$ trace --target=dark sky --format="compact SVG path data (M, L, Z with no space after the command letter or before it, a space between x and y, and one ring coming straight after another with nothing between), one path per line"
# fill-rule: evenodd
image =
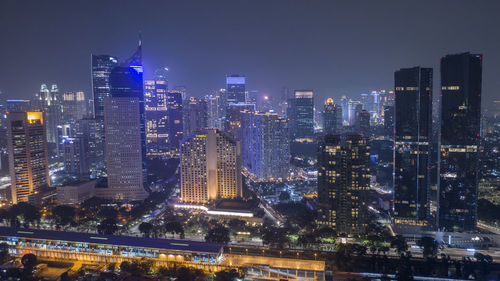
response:
M185 85L189 95L201 96L211 90L224 87L224 74L239 73L247 75L247 88L260 90L273 95L279 94L281 87L315 89L318 104L330 96L337 98L343 95L357 97L360 93L376 89L393 88L393 73L397 68L419 65L435 68L436 83L439 76L439 58L447 54L467 51L484 53L483 105L490 104L494 97L500 97L500 0L464 1L401 1L372 1L255 0L145 1L103 1L34 1L0 0L0 7L0 88L6 98L28 98L39 89L41 82L57 83L62 91L83 90L90 95L90 54L109 54L124 59L136 49L138 31L142 30L145 72L148 77L158 66L170 67L170 86Z

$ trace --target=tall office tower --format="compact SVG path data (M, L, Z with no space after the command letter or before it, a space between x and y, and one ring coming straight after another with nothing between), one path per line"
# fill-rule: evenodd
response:
M361 110L361 111L357 113L356 122L356 128L357 132L368 138L370 137L370 113L366 110Z
M318 147L318 195L319 211L318 223L332 227L339 233L354 234L360 234L364 232L368 223L367 204L367 197L370 185L369 152L370 149L365 138L359 135L350 135L343 137L336 135L326 135L320 143Z
M24 112L32 110L31 101L29 100L6 100L6 111L9 112Z
M183 137L183 108L182 91L178 90L167 90L167 98L168 108L167 110L169 126L168 124L169 144L169 158L179 158L179 150L181 141Z
M235 103L230 103L226 108L225 126L225 131L235 139L241 141L242 139L242 112L248 111L253 112L255 111L255 104Z
M31 195L35 195L43 188L50 185L49 169L44 114L43 112L9 112L7 122L9 161L9 167L11 179L11 199L13 204L20 202L28 202Z
M97 119L92 116L88 115L77 121L75 128L76 133L76 137L80 138L84 145L84 150L86 154L86 160L91 178L95 178L99 176L100 172L105 169L104 158L104 136L97 132L104 132L104 123Z
M384 134L391 139L395 138L394 137L395 116L395 107L392 105L388 106L384 106L384 111L383 109L384 117Z
M206 95L204 98L207 105L207 127L217 129L224 129L224 123L226 111L226 104L222 96L222 92L217 92L210 95Z
M314 109L313 90L296 90L292 99L290 99L289 109L290 127L290 131L292 140L299 141L303 139L312 139L314 135Z
M40 92L35 94L32 104L33 109L38 110L44 111L44 115L46 131L47 142L56 144L56 150L57 148L58 141L57 132L57 126L61 124L62 112L61 100L59 94L57 85L53 84L49 90L46 84L42 84L41 87Z
M193 132L199 131L207 128L207 104L205 100L201 98L190 97L189 100L184 103L183 110L183 131L185 136L189 135Z
M289 174L289 167L290 157L288 133L288 123L286 118L280 117L277 113L263 112L242 111L242 124L243 136L241 141L242 145L242 157L244 167L255 177L259 180L265 181L286 180Z
M145 199L148 194L145 189L146 175L145 167L146 153L143 83L143 74L141 46L139 41L139 47L132 57L120 65L113 68L109 76L110 96L104 99L104 117L106 166L108 178L108 194L103 197L112 197L128 201Z
M438 227L451 231L471 231L475 230L477 222L478 165L478 148L480 141L481 98L482 68L482 55L478 54L462 53L464 54L448 55L441 59L441 82L442 96L441 109L440 170L438 213Z
M97 118L104 118L104 99L110 96L110 83L109 78L111 71L114 67L118 65L118 61L116 57L111 56L107 55L91 55L92 67L92 85L93 93L94 115Z
M169 127L167 93L167 80L161 80L160 79L150 80L146 80L144 84L144 92L146 119L146 127L147 155L149 159L166 159L169 151Z
M227 98L226 102L229 103L245 103L246 101L245 97L246 97L245 91L246 82L246 78L245 76L235 75L227 75L226 78L226 90Z
M429 217L429 173L430 145L432 110L432 86L433 72L431 68L414 67L402 69L395 72L395 92L396 96L395 105L395 146L394 157L395 161L394 172L394 208L395 222L399 224L405 224L421 226L426 225Z
M218 130L213 130L209 129L204 131L192 134L185 139L181 145L181 158L180 162L181 172L181 201L186 202L204 204L214 200L224 198L233 199L242 197L241 158L240 149L240 144L227 134Z
M75 125L76 121L83 118L83 116L87 114L87 102L84 92L67 92L62 94L61 100L62 110L62 124L70 124Z
M342 109L340 105L335 104L333 98L328 98L325 103L323 114L323 129L326 134L339 134L342 128Z
M65 137L63 142L64 154L64 169L66 173L76 176L80 177L87 176L89 172L89 169L87 161L87 157L88 153L86 153L84 139L81 137Z
M350 100L349 99L347 107L348 106L347 111L348 109L348 125L351 126L355 126L356 122L356 118L363 108L363 104L359 101L354 100Z

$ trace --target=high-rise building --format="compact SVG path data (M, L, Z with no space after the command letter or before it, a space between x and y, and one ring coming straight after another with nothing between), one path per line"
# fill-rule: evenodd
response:
M181 201L186 202L204 204L217 199L233 199L242 197L241 157L240 150L240 144L227 134L218 130L210 130L212 129L193 133L182 141L180 154L181 154L180 166L181 168Z
M88 115L77 121L75 128L76 133L76 137L80 138L80 139L84 146L86 160L91 178L96 178L105 167L104 162L105 157L104 156L104 136L98 132L104 132L104 123L100 120L92 116Z
M62 110L62 124L70 124L74 125L78 119L82 119L84 115L88 114L87 106L87 102L84 92L67 92L62 94L61 100Z
M394 172L394 210L395 222L399 224L416 225L422 226L428 224L429 212L429 199L430 181L429 177L430 157L430 139L432 132L431 122L432 116L432 90L433 72L432 68L415 67L402 69L395 72L395 144L394 157L395 161Z
M227 75L226 78L226 90L227 100L226 98L227 103L245 103L246 101L246 97L245 93L246 89L246 78L245 76L237 75Z
M280 117L277 113L263 112L255 112L246 110L242 112L242 137L241 142L243 165L256 179L264 181L285 180L289 174L289 165L290 157L288 133L288 123L286 118Z
M44 120L46 131L47 142L50 143L56 144L56 151L58 151L58 141L57 126L62 123L62 108L61 99L57 85L53 84L49 90L46 84L42 84L41 87L40 92L35 94L31 104L34 110L40 111L44 111Z
M45 187L50 185L49 169L44 114L43 112L9 112L7 124L8 137L9 167L11 179L11 199L13 204L20 202L28 202L31 196L37 194Z
M326 134L339 134L342 128L342 109L340 105L335 104L334 99L328 98L325 103L323 114L323 129Z
M441 90L442 94L441 109L440 167L439 173L438 224L439 228L451 231L471 231L475 230L477 223L478 164L478 152L480 141L480 133L482 74L482 55L478 54L463 53L454 55L448 55L441 59Z
M63 142L64 168L66 173L76 176L82 177L88 175L89 169L87 161L87 154L88 154L85 150L85 145L83 137L65 137Z
M114 67L118 65L118 61L116 57L111 56L107 55L91 55L92 65L92 84L93 94L94 116L98 118L104 118L104 99L110 96L110 85L109 78L111 71Z
M146 146L145 133L145 120L143 86L143 70L141 56L141 43L132 57L120 65L113 68L109 76L110 96L104 99L104 117L106 166L108 178L108 195L103 196L122 199L127 201L144 199L148 196L145 187L146 180L145 161Z
M389 105L391 106L384 106L384 112L383 110L384 116L384 134L391 139L395 138L394 137L395 113L395 109L393 105Z
M360 234L364 232L369 221L367 211L367 197L370 185L370 171L369 167L370 149L365 138L359 135L350 135L343 137L339 135L330 135L326 134L318 147L318 194L319 212L318 223L322 225L326 225L335 229L337 233L354 234Z
M255 111L255 104L238 103L230 103L226 108L225 127L225 131L229 134L236 140L242 141L242 112L248 111L253 112Z
M167 109L169 125L168 127L169 141L169 158L179 158L179 150L181 141L183 137L183 107L182 90L168 90L167 97L168 109Z
M207 128L222 129L224 128L224 124L226 112L226 103L223 98L222 94L220 91L210 95L206 95L204 98L207 105Z
M290 133L293 140L298 141L302 139L312 139L314 135L314 109L313 90L296 90L293 97L289 100L289 111L288 115L290 119Z
M369 136L370 138L370 113L366 110L361 110L361 111L357 113L356 122L356 128L357 132L368 138Z
M183 109L183 127L184 135L187 136L194 132L202 130L207 128L207 104L205 100L201 98L190 97L184 104Z
M32 109L31 102L30 100L6 100L6 111L9 112L24 112L29 111Z
M159 79L153 80L146 80L144 84L144 91L146 122L147 157L151 159L156 158L162 159L167 158L169 150L169 129L168 110L167 87L167 80Z

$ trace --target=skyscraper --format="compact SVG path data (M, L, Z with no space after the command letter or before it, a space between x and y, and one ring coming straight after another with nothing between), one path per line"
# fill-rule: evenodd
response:
M229 103L226 109L225 126L225 131L229 134L236 140L242 141L242 112L248 111L253 112L255 111L255 104L248 104L242 103L238 104L234 103Z
M394 157L395 161L394 172L394 208L395 222L399 224L418 225L427 225L429 216L429 195L430 139L432 132L431 122L432 118L432 90L433 70L429 68L414 67L402 69L395 72L395 144Z
M193 132L202 130L207 128L207 104L205 100L201 98L190 97L184 104L183 109L183 127L184 135L187 136Z
M342 109L340 105L335 104L334 99L328 98L325 103L323 114L323 129L326 134L339 134L342 127Z
M167 108L169 127L168 125L169 143L169 158L179 158L179 150L181 141L183 137L183 109L182 90L167 90L167 96L168 110Z
M339 135L326 135L320 143L318 147L318 201L319 205L318 212L318 223L324 225L334 228L338 233L355 234L363 234L369 221L367 211L367 194L370 186L369 151L370 150L365 138L359 135L350 135L343 137Z
M384 112L383 110L384 116L384 134L391 139L395 138L394 137L394 133L395 109L393 105L388 105L390 106L384 106Z
M8 137L9 167L11 179L11 197L13 205L19 202L28 202L31 196L37 194L43 188L50 185L48 157L46 138L46 133L43 112L9 112L7 124Z
M144 87L146 122L147 157L151 159L156 158L163 159L167 157L169 150L169 130L167 92L167 81L163 79L157 79L153 80L145 80Z
M227 103L244 103L246 102L245 95L246 78L245 76L235 75L227 75L226 78L226 88L227 100L226 98Z
M141 200L147 197L145 189L146 178L145 163L146 144L145 137L145 120L143 86L143 69L141 61L141 43L131 58L120 65L113 68L110 74L110 96L104 99L104 121L106 152L106 163L108 179L108 195L104 196L128 200Z
M107 55L91 55L92 67L92 83L93 95L94 113L95 117L100 118L104 118L104 99L110 96L110 87L109 76L113 68L118 65L118 61L116 57L111 56Z
M57 85L53 84L49 90L46 84L42 84L39 93L37 93L32 101L31 105L35 110L40 111L44 111L44 115L46 131L47 142L50 143L56 144L56 152L58 149L58 141L57 126L61 125L62 113L61 97L59 95L59 91Z
M356 120L356 128L357 132L368 138L370 137L370 113L366 110L361 110L361 111L357 113Z
M87 153L85 150L85 145L83 137L65 137L63 143L64 166L65 172L72 175L81 177L88 175L89 171L89 167L87 161Z
M454 55L448 55L441 59L441 88L442 92L441 115L440 162L439 178L438 227L451 231L472 231L476 228L477 220L478 167L478 149L480 141L481 96L482 74L482 55L478 54L463 53Z
M104 145L105 147L104 139L104 135L100 133L104 132L104 123L100 120L89 115L84 117L76 122L76 136L80 138L80 140L83 144L85 153L86 163L88 167L90 175L93 178L97 177L101 171L105 169L104 160Z
M264 181L279 180L284 180L288 177L289 169L290 156L288 134L288 123L286 118L280 117L277 113L263 112L255 112L246 110L242 112L242 137L241 141L243 165L256 179Z
M210 95L206 95L204 98L207 105L207 128L224 129L224 123L226 111L226 104L222 96L222 93L219 91Z
M69 124L74 125L76 122L78 120L88 113L87 106L87 102L84 92L66 92L62 94L60 102L62 107L62 120L61 124Z
M313 90L296 90L293 97L289 102L289 106L290 130L292 140L299 141L302 139L312 139L314 135L314 109Z
M229 199L242 198L241 159L240 144L227 134L218 130L205 130L200 132L194 133L184 139L181 145L181 159L180 163L181 171L181 201L186 202L204 204L214 200L224 198Z

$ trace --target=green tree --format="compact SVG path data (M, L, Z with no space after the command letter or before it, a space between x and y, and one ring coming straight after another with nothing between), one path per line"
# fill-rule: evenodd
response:
M267 227L262 230L262 240L264 244L272 246L280 249L284 248L285 245L289 245L290 243L290 239L288 238L286 229L272 226L271 227Z
M24 202L19 203L14 205L9 208L9 212L11 217L11 225L17 228L16 222L21 222L25 228L29 228L30 224L39 223L41 217L40 213L36 207L28 203ZM12 225L13 221L15 225Z
M76 210L74 207L66 205L56 205L52 210L52 214L55 220L57 225L62 226L70 225L71 224L75 222Z
M142 222L139 226L139 230L145 237L149 237L151 233L153 230L154 226L150 223L146 222Z
M208 242L220 243L227 244L230 240L229 234L229 230L225 227L217 223L214 227L209 230L204 239Z
M245 276L233 268L230 270L225 270L216 272L215 275L214 281L233 281L237 279L241 279Z
M111 235L115 233L118 229L116 220L112 218L107 218L109 219L104 219L97 227L97 229L100 234L104 234Z
M171 233L173 237L175 233L176 233L180 235L181 239L184 238L184 229L181 223L176 221L173 221L165 223L164 228L167 233Z
M402 235L398 235L394 236L391 242L391 247L395 249L398 254L400 254L400 255L408 250L408 245L405 239Z
M423 247L423 257L426 258L435 258L437 254L438 244L432 237L423 237L418 241L417 245L421 247Z

